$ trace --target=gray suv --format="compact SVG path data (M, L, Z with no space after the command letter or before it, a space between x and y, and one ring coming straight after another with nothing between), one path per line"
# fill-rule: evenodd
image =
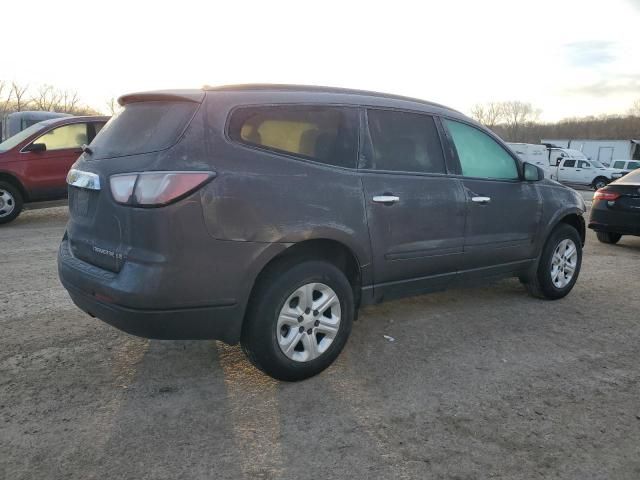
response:
M522 162L497 136L457 111L430 102L373 92L302 86L250 85L128 94L118 100L125 109L104 127L68 173L70 219L58 253L59 277L76 305L89 314L134 335L163 339L218 339L230 344L240 342L252 363L277 379L299 380L316 374L331 364L346 344L358 307L400 297L517 276L534 295L553 300L567 295L578 278L585 235L583 199L572 190L545 178L539 167Z

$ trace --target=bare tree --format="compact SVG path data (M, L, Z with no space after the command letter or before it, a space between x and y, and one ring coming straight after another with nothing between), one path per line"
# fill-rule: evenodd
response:
M540 110L534 108L531 103L529 103L518 101L509 101L501 103L507 130L511 141L519 141L523 140L522 128L535 122L538 118L540 114Z
M635 100L628 112L629 115L632 116L640 117L640 98Z
M25 95L28 90L28 85L22 86L18 85L16 82L12 82L11 88L11 92L15 98L15 111L20 111L27 106L29 102L24 99Z
M504 113L503 104L500 102L490 102L485 104L475 104L471 110L471 116L480 123L490 128L496 127L504 117Z
M12 95L12 91L9 85L4 81L0 81L0 113L4 113L8 111L11 101Z
M43 85L38 89L36 93L32 98L32 103L35 109L45 111L55 111L61 99L61 94L52 85Z
M58 104L55 109L60 112L67 113L73 113L77 110L79 106L80 100L78 93L75 91L63 90L65 91L59 92L59 99Z
M115 115L120 111L122 107L118 104L117 100L115 97L111 97L106 103L107 110L108 112L111 116Z

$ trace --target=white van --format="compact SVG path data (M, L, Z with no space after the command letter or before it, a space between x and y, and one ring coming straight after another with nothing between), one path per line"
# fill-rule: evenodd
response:
M523 161L534 164L542 168L545 172L545 178L550 178L549 159L549 153L547 148L545 145L521 143L511 143L507 142L507 144L518 156Z

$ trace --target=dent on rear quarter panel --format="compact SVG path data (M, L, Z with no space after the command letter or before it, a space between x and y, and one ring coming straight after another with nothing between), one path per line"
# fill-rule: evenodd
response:
M262 158L270 167L248 172L220 172L217 178L204 189L202 196L205 218L210 233L215 239L260 242L297 242L307 239L326 237L350 242L364 240L368 241L368 236L361 183L357 175L341 170L335 170L307 164L298 165L296 160L277 158ZM261 157L276 157L262 152L254 152ZM252 160L238 159L244 163Z

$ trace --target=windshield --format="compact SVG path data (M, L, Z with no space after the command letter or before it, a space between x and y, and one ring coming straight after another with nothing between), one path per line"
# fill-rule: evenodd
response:
M39 122L25 129L10 137L6 140L0 144L0 152L5 152L12 149L33 134L45 128L47 124L43 122Z
M597 168L605 168L604 165L597 161L593 160L590 161L593 166Z
M124 156L159 151L168 148L174 144L182 133L198 107L198 103L173 101L150 101L127 104L125 109L111 119L101 130L91 144L94 159Z

